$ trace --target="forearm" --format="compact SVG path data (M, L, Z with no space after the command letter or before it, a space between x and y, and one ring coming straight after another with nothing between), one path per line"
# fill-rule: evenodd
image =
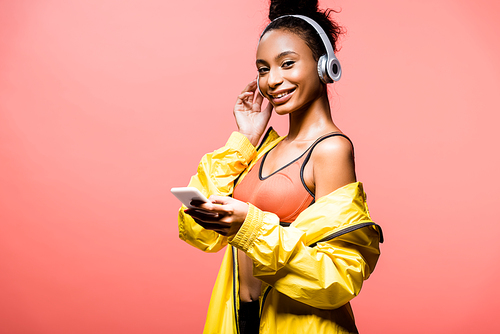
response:
M239 175L248 165L255 154L255 149L244 136L234 131L228 140L225 146L211 153L205 155L202 159L198 167L197 174L192 177L188 185L197 188L206 196L214 195L229 196L232 194L234 181ZM227 239L216 232L204 229L195 222L193 218L184 212L184 205L179 211L178 221L179 225L179 237L194 246L205 251L210 252L217 251L227 244Z
M235 179L246 169L256 153L255 147L249 141L245 136L237 132L233 132L227 142L225 146L211 153L205 155L200 162L197 170L197 174L192 177L188 186L196 187L207 197L213 195L228 196L232 194Z

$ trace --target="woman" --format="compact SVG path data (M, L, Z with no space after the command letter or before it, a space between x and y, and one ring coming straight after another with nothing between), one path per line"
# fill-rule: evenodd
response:
M209 198L211 203L195 203L200 209L181 209L179 213L179 237L194 246L208 252L215 252L229 244L212 295L204 333L357 333L349 301L359 293L363 282L373 271L379 255L380 229L370 220L362 185L356 181L352 143L334 123L331 116L326 83L340 78L340 67L333 53L341 28L329 19L330 11L318 11L316 1L271 1L269 17L271 21L262 34L258 45L256 61L258 78L249 83L238 97L234 110L238 131L233 133L224 147L204 156L189 185L197 188ZM280 137L271 129L265 132L273 108L277 114L289 116L289 130L287 137ZM329 69L318 70L318 66L328 58ZM264 97L269 100L268 108L260 110ZM322 29L328 37L321 38ZM299 13L306 16L289 16Z

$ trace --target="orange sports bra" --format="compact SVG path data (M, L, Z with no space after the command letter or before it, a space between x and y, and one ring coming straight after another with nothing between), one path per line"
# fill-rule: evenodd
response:
M244 202L249 202L264 211L275 213L279 218L282 225L287 226L294 221L301 212L314 202L314 194L307 187L303 177L304 169L308 161L315 146L323 140L330 137L336 136L340 136L344 137L350 141L348 137L340 133L331 133L317 139L312 145L297 158L266 177L262 177L262 169L269 152L266 153L252 168L241 182L241 183L234 188L233 197Z

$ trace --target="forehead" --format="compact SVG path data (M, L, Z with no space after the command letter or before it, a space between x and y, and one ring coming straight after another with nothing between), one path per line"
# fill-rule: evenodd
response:
M265 33L262 37L258 45L257 52L257 59L262 59L273 58L285 51L293 51L298 54L305 57L313 57L312 52L303 39L295 33L282 29L275 29Z

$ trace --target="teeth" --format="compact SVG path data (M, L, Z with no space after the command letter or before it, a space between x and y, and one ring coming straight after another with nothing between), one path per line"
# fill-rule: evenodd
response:
M289 92L285 93L283 93L275 96L275 98L281 98L289 94Z

